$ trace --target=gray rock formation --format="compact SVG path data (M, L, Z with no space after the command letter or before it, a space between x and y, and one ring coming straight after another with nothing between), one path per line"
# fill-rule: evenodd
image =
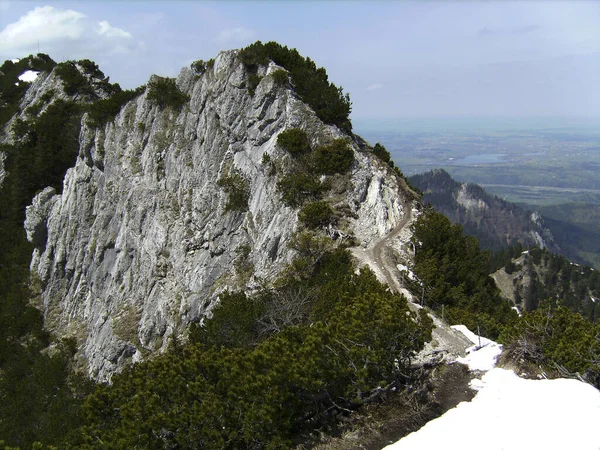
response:
M287 244L298 227L297 210L284 205L276 188L277 172L286 170L290 156L275 144L280 131L296 126L306 130L316 146L342 136L349 139L357 157L350 177L334 177L329 200L346 213L343 233L354 235L365 249L396 228L412 205L400 179L366 149L364 142L355 136L347 136L336 127L322 123L308 106L299 100L291 88L277 86L269 73L279 68L272 63L260 72L263 77L252 97L245 86L248 76L235 51L219 53L213 66L201 75L184 68L175 82L191 99L180 111L154 106L144 94L125 105L114 121L97 130L83 125L77 162L66 174L61 196L46 188L27 210L26 233L35 247L30 267L37 278L47 327L61 335L75 337L79 345L78 360L94 379L105 380L126 365L165 349L170 336L182 334L190 323L199 321L212 310L219 293L228 288L253 289L272 280L294 256ZM227 210L227 194L217 181L236 172L247 181L249 198L247 210Z

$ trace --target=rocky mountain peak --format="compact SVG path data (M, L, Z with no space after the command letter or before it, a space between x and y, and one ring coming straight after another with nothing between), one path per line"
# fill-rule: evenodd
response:
M76 164L66 172L61 195L48 188L39 193L27 211L26 230L35 247L30 268L36 277L46 325L60 336L74 337L79 345L78 360L93 378L105 380L126 365L166 349L169 337L183 335L188 326L209 315L220 293L228 289L252 289L271 282L294 256L289 244L298 231L308 229L368 248L402 221L415 196L401 178L380 161L362 139L335 125L326 123L297 93L292 71L269 60L251 67L235 50L220 53L214 60L183 68L175 81L151 76L147 89L121 107L115 118L95 126L83 116ZM278 143L279 135L292 129L307 135L307 155L298 157ZM332 212L324 223L312 224L298 219L305 206L325 202ZM41 81L36 90L43 92L51 88Z

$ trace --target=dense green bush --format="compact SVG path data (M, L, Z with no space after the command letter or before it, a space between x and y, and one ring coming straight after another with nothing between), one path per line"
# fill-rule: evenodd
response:
M256 73L259 66L267 64L271 60L288 71L293 83L296 94L314 110L318 117L326 123L334 124L347 132L351 131L352 126L349 117L351 110L351 102L348 94L344 94L342 89L329 82L327 74L323 68L317 68L314 62L309 58L302 57L296 49L290 49L275 42L262 43L258 41L239 51L239 57L249 72Z
M147 99L161 108L169 107L178 110L187 102L189 101L189 96L180 91L176 85L175 79L171 78L155 76L148 84L148 90Z
M250 193L248 180L239 172L233 172L232 174L220 178L217 182L218 186L222 187L227 194L228 198L225 211L242 211L247 210Z
M248 76L247 86L249 94L254 97L255 91L260 82L262 78L262 77L255 73L250 73Z
M63 81L65 93L71 96L83 97L94 100L99 98L98 89L109 95L112 95L122 90L118 84L111 84L108 77L105 77L96 64L88 60L82 60L80 61L68 61L58 64L55 68L55 73ZM78 64L87 76L83 75L77 67Z
M199 75L203 74L206 70L207 66L205 61L201 60L198 60L191 63L191 67L194 72Z
M323 227L329 225L334 219L334 211L328 203L324 201L318 201L309 203L303 206L298 215L299 221L309 228L314 228L312 229Z
M380 159L393 167L394 165L390 154L384 146L377 142L373 148L373 153Z
M41 352L50 344L51 336L44 331L42 313L31 305L33 295L29 288L31 281L29 267L33 248L26 238L23 226L25 210L36 193L50 185L61 191L66 170L74 164L79 150L79 136L82 107L72 102L57 100L35 120L20 121L17 131L24 136L15 146L1 145L0 150L6 154L5 167L8 174L0 187L0 420L0 438L8 445L29 449L36 440L58 446L81 421L80 409L82 398L88 391L88 385L70 372L73 347L72 343L58 343L52 352Z
M343 174L348 172L354 163L354 153L348 142L344 139L335 139L331 144L317 147L314 151L313 157L313 162L314 168L318 173L331 175L337 173Z
M146 87L143 85L133 90L128 90L120 91L108 98L98 100L92 103L87 107L89 115L88 114L89 125L93 127L100 127L113 120L118 113L120 112L122 107L127 103L143 93Z
M291 172L282 177L277 184L277 189L281 194L283 203L291 207L298 207L308 200L317 200L321 197L327 186L323 183L314 175L303 172Z
M277 69L270 74L272 77L274 81L277 86L287 86L289 82L289 75L287 71L282 69Z
M298 156L310 152L311 148L307 133L303 130L298 128L293 128L282 131L277 138L277 144L294 156Z

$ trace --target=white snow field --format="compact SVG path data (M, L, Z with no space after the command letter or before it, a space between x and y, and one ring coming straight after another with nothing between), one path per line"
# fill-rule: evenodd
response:
M554 450L600 450L600 391L585 383L573 379L535 380L520 379L513 371L493 367L502 347L496 343L481 337L481 348L477 349L478 337L463 326L454 326L477 345L469 350L467 357L458 359L474 370L486 371L480 379L474 379L471 383L473 388L479 390L471 402L463 402L440 417L429 422L419 430L388 446L383 450L424 450L428 449L455 450L533 450L537 449Z

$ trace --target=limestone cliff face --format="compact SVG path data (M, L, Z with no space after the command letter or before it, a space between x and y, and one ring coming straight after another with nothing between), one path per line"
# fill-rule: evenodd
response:
M270 75L278 67L271 63L259 73L264 76L251 97L246 86L248 76L235 51L219 53L213 66L201 75L184 68L176 80L179 89L190 96L190 101L179 111L153 105L144 94L125 105L114 121L99 130L86 127L84 116L77 163L67 172L61 196L49 188L39 193L27 210L26 228L29 240L36 245L31 264L32 273L39 279L41 301L47 326L61 336L75 336L79 345L78 360L94 379L105 380L125 365L165 349L170 336L184 332L187 326L208 314L224 288L251 289L274 278L294 255L288 244L298 227L297 210L284 205L276 188L277 171L284 171L290 156L276 145L278 133L294 126L305 130L316 145L347 136L355 153L355 162L349 177L336 179L329 199L346 214L344 234L353 234L366 248L395 227L404 218L407 201L399 180L378 160L358 137L346 135L336 127L322 123L308 106L299 100L291 88L278 86ZM247 181L249 198L246 210L227 210L227 193L216 181L237 172Z

